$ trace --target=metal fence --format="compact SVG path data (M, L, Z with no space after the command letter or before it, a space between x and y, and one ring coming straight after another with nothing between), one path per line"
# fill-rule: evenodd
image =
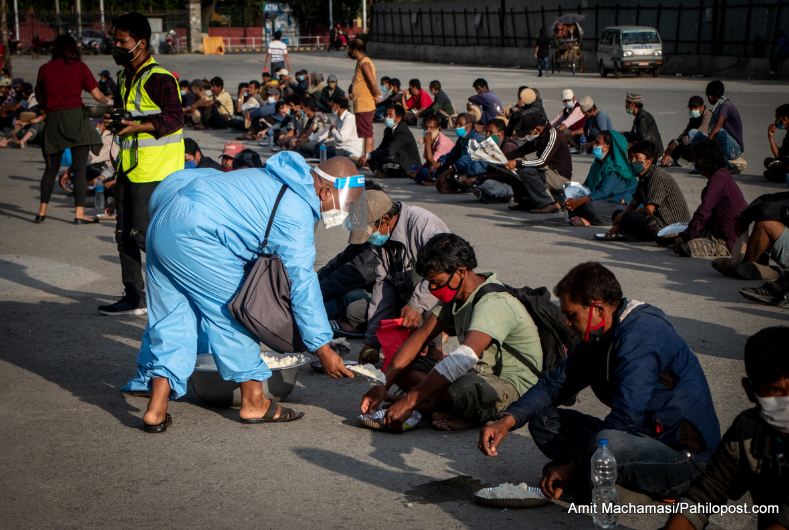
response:
M660 31L665 53L762 57L767 56L779 30L789 27L789 9L785 8L783 0L772 3L758 3L752 0L744 4L729 4L727 0L714 0L711 6L708 0L690 0L676 5L655 5L643 6L639 4L581 6L510 10L489 7L458 10L404 7L400 4L376 4L372 13L371 40L384 43L413 45L520 47L533 47L540 28L544 27L550 33L553 21L563 14L578 13L587 16L582 23L584 49L596 51L598 38L605 27L616 25L643 25L656 27Z

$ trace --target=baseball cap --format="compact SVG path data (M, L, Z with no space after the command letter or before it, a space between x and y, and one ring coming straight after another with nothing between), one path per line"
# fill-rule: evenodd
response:
M195 155L198 150L200 150L199 146L195 140L191 138L185 138L184 140L185 154Z
M287 69L283 68L276 72L277 76L285 76L289 75L289 73Z
M366 218L369 224L364 229L352 230L348 240L349 244L362 244L366 242L375 230L375 226L378 221L392 209L393 203L388 194L382 191L376 190L367 190L365 194L366 210Z
M271 87L267 89L267 95L280 95L280 91L276 88Z
M0 87L10 87L12 84L11 79L7 78L2 78L4 79L0 79Z
M574 93L572 89L564 89L561 94L562 100L563 101L571 100L575 98Z
M695 95L690 98L688 103L688 107L697 107L704 106L704 101L701 96Z
M337 75L331 74L327 77L327 83L330 82L335 82L335 84L338 80L336 76Z
M241 143L236 142L232 142L225 144L221 157L227 157L232 159L236 157L239 153L245 149Z
M586 112L590 111L595 104L593 99L589 96L584 96L579 102L580 107L582 111L582 112Z

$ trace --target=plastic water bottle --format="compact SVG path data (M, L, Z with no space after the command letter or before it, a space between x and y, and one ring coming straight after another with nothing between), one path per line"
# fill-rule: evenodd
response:
M587 141L586 136L582 134L579 139L579 151L581 155L586 154L586 145Z
M609 449L607 439L599 439L598 448L592 457L591 476L593 484L592 501L595 507L593 521L596 527L607 529L617 527L617 515L610 510L617 502L616 486L617 468L615 457Z
M319 155L320 163L326 162L327 158L327 149L325 144L320 144L319 151Z
M95 184L94 189L94 204L97 215L103 215L105 212L105 199L104 192L105 188L104 186L102 177L98 177Z

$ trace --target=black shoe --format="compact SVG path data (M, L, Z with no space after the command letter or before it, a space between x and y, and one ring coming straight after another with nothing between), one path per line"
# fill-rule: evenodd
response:
M107 316L126 315L143 315L147 314L147 310L144 299L141 299L138 303L134 304L125 296L113 304L103 305L98 307L99 312Z
M172 417L168 412L166 415L165 421L159 424L151 425L143 423L143 428L146 433L161 433L165 432L170 425L172 425Z
M743 288L738 291L742 296L748 299L760 303L780 307L789 307L789 295L780 290L774 282L768 282L759 287L749 288Z
M99 219L94 217L94 218L87 219L81 218L74 218L73 223L75 225L91 224L98 223Z
M38 215L38 214L35 216L34 223L39 224L43 223L46 220L47 216L45 215Z

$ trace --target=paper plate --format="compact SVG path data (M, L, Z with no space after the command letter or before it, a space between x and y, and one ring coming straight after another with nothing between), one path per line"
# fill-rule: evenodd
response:
M678 235L688 229L688 224L680 223L673 223L663 228L657 233L657 237L662 238Z
M481 504L492 507L503 508L530 508L542 506L550 503L552 501L549 498L545 497L538 487L529 486L526 493L531 496L524 498L505 498L493 499L482 496L484 493L496 489L494 487L484 488L474 493L475 499Z

